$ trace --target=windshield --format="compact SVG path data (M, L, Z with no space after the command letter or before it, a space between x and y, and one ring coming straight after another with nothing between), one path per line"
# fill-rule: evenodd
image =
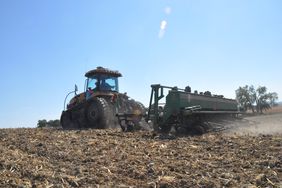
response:
M87 89L90 89L94 91L117 91L118 93L118 81L117 77L113 77L104 75L99 75L94 77L88 78L87 85Z

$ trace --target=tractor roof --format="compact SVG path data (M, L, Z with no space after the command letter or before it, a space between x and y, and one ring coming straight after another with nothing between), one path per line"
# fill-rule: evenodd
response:
M91 70L87 72L86 72L85 76L88 77L90 77L103 74L104 75L109 75L115 77L120 77L123 75L117 71L110 70L106 68L101 67L97 67L96 69Z

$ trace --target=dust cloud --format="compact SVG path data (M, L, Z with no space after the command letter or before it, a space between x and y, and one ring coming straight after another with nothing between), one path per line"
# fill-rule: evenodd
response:
M282 134L282 113L277 113L273 114L267 114L252 116L247 116L233 122L226 126L229 128L225 130L225 133L230 134L248 135L269 134L273 135L276 134Z

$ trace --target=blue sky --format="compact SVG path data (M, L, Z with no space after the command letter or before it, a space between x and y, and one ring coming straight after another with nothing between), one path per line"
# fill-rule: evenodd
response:
M122 0L116 1L102 0L77 1L71 0L30 1L10 0L0 2L0 85L1 89L0 108L0 127L35 127L39 119L58 119L62 110L65 95L77 84L82 93L84 86L84 75L87 70L102 66L121 71L123 75L120 81L120 92L127 92L129 96L148 105L151 84L156 83L183 88L189 84L193 90L204 91L208 90L213 93L222 94L230 98L235 98L235 90L240 86L252 84L256 87L260 85L266 86L269 90L277 92L281 101L282 94L282 11L282 1L278 0L213 0Z

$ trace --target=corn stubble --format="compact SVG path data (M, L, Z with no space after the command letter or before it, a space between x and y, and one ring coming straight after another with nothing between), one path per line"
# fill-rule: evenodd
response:
M241 135L224 135L220 133L211 133L200 136L184 137L162 136L144 131L129 133L125 133L118 130L98 130L66 131L55 129L0 129L0 187L282 187L282 181L282 135L259 135L255 136Z

